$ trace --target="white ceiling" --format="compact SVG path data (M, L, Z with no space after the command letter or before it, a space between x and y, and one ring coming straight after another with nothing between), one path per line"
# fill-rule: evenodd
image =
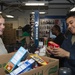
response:
M23 2L25 2L30 1L28 0L0 0L0 10L4 12L5 13L10 13L16 15L18 15L13 13L17 12L18 14L21 13L22 13L28 10L39 10L37 9L44 10L57 9L69 9L73 7L75 3L75 0L30 0L31 1L40 1L38 2L43 1L48 1L48 4L46 6L42 6L38 7L40 6L35 7L31 6L33 7L29 6L24 6Z

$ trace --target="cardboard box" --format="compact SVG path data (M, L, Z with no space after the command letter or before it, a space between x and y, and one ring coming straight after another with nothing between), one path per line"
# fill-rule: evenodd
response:
M16 29L5 29L3 35L3 41L5 45L14 44L16 44Z
M59 64L59 60L52 58L44 56L45 57L41 57L47 62L49 62L48 65L42 66L39 67L31 70L27 72L20 74L21 75L58 75ZM15 53L10 53L8 54L0 55L0 74L2 75L6 75L4 68L5 64L7 63L14 54Z

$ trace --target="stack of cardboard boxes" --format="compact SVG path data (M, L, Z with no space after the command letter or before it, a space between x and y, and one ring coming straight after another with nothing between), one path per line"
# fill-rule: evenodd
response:
M13 24L11 23L6 23L5 25L5 29L3 35L3 40L6 46L7 45L16 43L16 29L13 29Z

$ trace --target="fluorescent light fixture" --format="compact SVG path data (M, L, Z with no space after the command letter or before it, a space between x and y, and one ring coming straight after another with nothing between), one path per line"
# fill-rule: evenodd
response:
M10 15L6 15L7 18L14 18L14 16Z
M0 10L0 15L2 13Z
M46 12L39 12L39 14L46 14ZM33 14L36 12L31 12Z
M26 6L43 6L47 3L49 2L43 1L29 1L27 2L28 3L22 2L25 3Z
M24 5L29 6L44 6L46 4L42 3L27 3Z
M75 11L75 7L70 10L71 11Z

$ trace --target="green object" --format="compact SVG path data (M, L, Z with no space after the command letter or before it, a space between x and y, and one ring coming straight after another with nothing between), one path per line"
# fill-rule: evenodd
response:
M29 36L31 35L27 32L24 32L22 35L22 37ZM21 42L22 46L24 46L26 42L24 38Z
M56 73L58 68L58 66L57 65L49 69L48 74L49 75L53 74L51 73Z

